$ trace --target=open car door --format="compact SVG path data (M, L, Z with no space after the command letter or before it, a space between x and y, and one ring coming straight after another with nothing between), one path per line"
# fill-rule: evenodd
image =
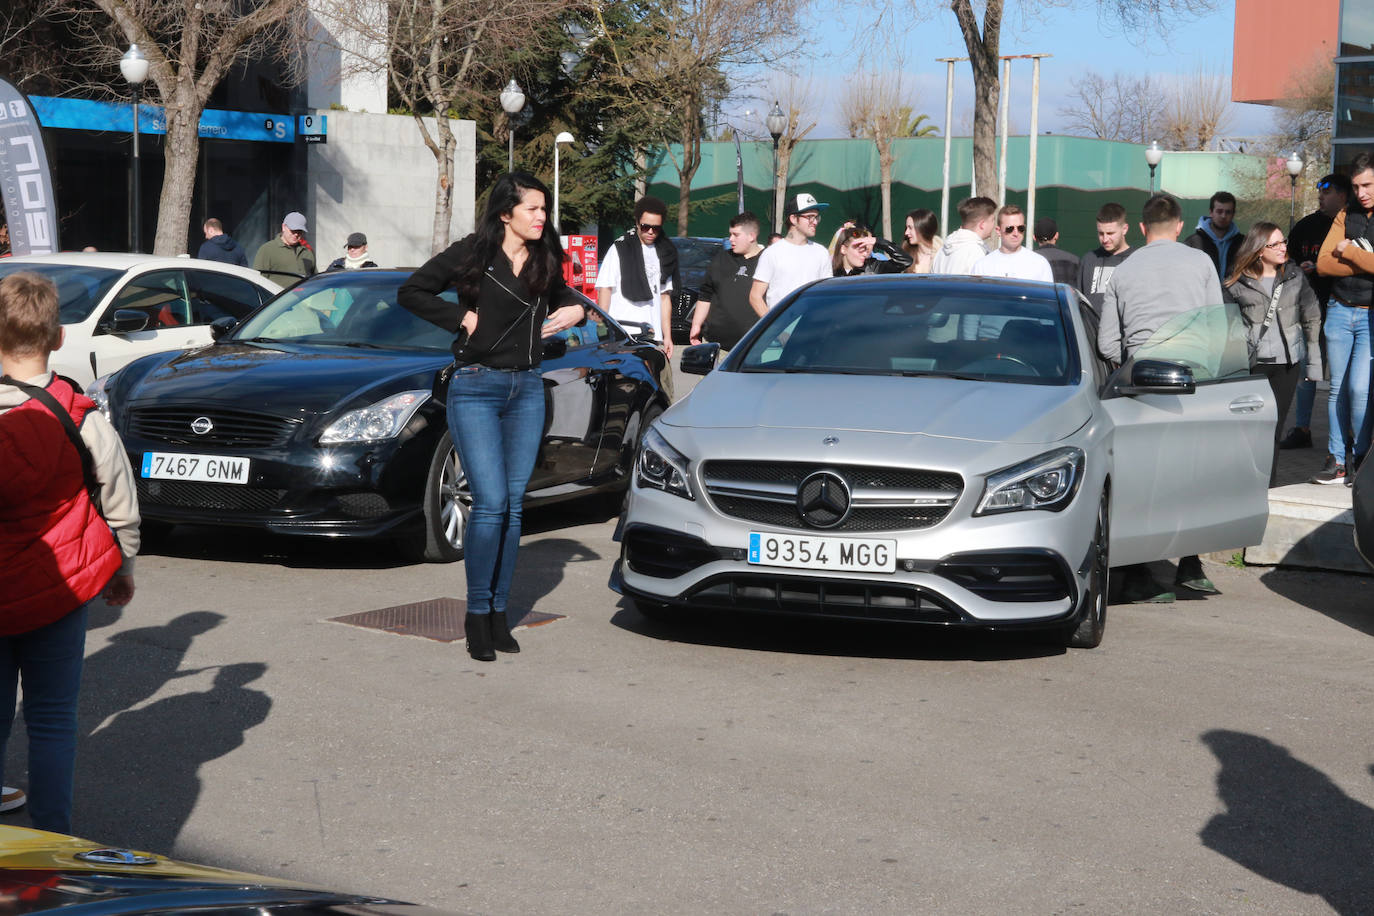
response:
M1118 566L1247 547L1262 541L1268 513L1268 490L1277 413L1269 382L1250 373L1246 323L1234 303L1185 312L1169 320L1106 382L1102 404L1114 423L1111 561ZM1161 393L1131 392L1136 367L1144 360L1164 360L1190 369L1196 390Z

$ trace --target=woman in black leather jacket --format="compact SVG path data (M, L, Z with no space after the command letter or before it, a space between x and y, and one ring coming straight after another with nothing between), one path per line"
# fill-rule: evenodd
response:
M903 273L913 264L911 256L888 240L876 238L870 229L856 224L841 231L832 264L834 276L853 276L866 274ZM874 249L887 256L885 261L872 256Z

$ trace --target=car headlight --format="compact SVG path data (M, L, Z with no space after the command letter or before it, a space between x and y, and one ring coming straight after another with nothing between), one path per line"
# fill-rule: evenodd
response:
M431 392L427 389L406 391L365 407L349 411L331 424L322 434L320 440L321 444L333 444L378 441L394 437L399 434L422 404L429 399Z
M982 496L973 516L980 516L1022 510L1038 510L1060 511L1071 502L1080 484L1083 474L1085 457L1082 449L1064 446L1026 461L1000 470L988 475Z
M655 427L650 427L644 434L636 461L636 481L638 486L655 488L694 501L688 470L689 461L687 457L667 443Z
M97 408L107 419L113 422L107 388L111 375L105 375L94 380L85 390L85 395L95 402Z

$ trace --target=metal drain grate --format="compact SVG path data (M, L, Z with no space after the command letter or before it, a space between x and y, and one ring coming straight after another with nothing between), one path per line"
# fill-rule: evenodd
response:
M465 638L463 623L466 610L466 601L454 598L440 598L371 611L364 612L328 619L332 622L446 642L454 642ZM560 615L535 612L528 612L515 628L542 625L564 617Z

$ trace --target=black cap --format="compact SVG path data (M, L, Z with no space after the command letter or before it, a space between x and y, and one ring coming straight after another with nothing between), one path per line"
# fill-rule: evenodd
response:
M345 247L363 247L367 245L367 239L364 233L358 232L352 232L347 238Z
M1041 217L1036 219L1033 229L1034 238L1038 241L1047 241L1053 238L1058 232L1058 228L1056 220L1051 217Z
M1346 194L1347 198L1351 196L1353 192L1353 187L1349 177L1338 173L1333 173L1324 177L1317 182L1316 187L1323 190L1333 188L1341 191Z

